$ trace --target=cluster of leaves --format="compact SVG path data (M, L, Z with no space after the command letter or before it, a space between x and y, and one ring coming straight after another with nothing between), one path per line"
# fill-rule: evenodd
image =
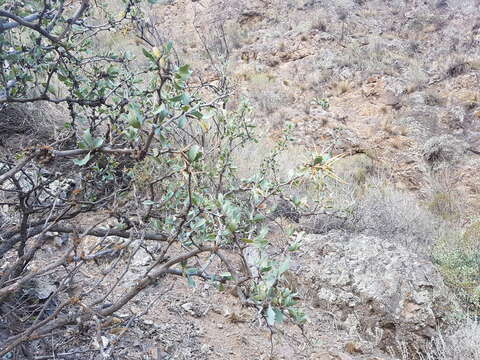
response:
M315 105L319 105L322 109L327 111L328 110L330 105L328 99L325 98L315 97L312 101L311 103Z

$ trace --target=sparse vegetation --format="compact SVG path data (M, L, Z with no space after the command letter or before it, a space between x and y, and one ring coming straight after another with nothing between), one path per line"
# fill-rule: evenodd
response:
M480 241L479 225L479 221L473 221L463 232L459 229L449 231L443 234L439 239L433 252L433 256L435 261L438 265L447 283L455 290L463 304L474 314L480 313L480 281L478 277L478 273L480 266L480 249L479 245Z
M467 319L456 326L453 331L445 335L440 333L434 340L432 345L433 351L426 356L426 360L436 359L445 360L478 359L480 358L480 352L477 344L480 338L480 324L475 320L469 320Z
M404 360L410 359L416 355L422 360L454 360L473 359L475 360L480 358L480 353L476 345L480 336L480 326L478 321L466 319L468 320L459 320L456 325L452 326L452 330L447 333L438 332L434 337L426 353L415 353L408 351L404 343L399 343L398 348L401 349L399 359Z
M480 119L478 0L390 2L356 0L216 1L126 0L120 2L31 0L21 2L0 0L0 357L37 358L108 359L186 359L363 358L415 360L480 360L476 345L480 307L479 143ZM383 303L375 302L390 291L396 292ZM401 331L413 324L404 318L419 320L414 329ZM403 282L402 270L414 275ZM317 269L331 260L331 268ZM373 278L363 270L372 267Z
M364 167L351 172L350 181L355 180L357 184L350 182L346 185L338 184L333 187L330 194L329 212L333 215L321 215L312 225L312 231L322 233L335 229L343 229L388 239L404 246L411 247L421 253L428 253L429 249L435 242L441 230L440 223L428 210L423 208L413 196L393 188L380 179L371 181L376 178L368 174L368 168Z

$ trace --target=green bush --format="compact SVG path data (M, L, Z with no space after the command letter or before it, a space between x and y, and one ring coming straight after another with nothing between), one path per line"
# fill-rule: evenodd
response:
M479 244L480 238L480 222L477 221L466 227L465 231L452 231L444 235L438 242L433 251L433 259L441 272L446 282L458 295L463 304L471 311L480 314L480 248Z

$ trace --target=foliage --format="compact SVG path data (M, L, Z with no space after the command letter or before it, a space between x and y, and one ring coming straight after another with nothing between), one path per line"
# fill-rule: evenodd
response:
M322 109L327 111L329 108L329 103L328 99L325 98L315 97L312 101L311 103L317 105L319 105Z
M459 298L468 309L474 313L478 314L480 310L480 280L479 276L480 264L480 250L479 246L480 234L480 222L476 221L469 225L462 234L458 231L453 231L444 235L439 241L433 253L433 259L438 266L446 282L457 294Z
M246 179L238 178L232 155L249 142L256 141L248 103L242 103L235 112L226 112L225 106L230 90L225 79L208 85L194 78L191 68L175 60L172 42L158 43L151 25L147 25L141 12L148 4L135 0L124 0L124 10L117 16L101 5L84 0L76 3L32 0L21 3L2 0L0 15L0 81L3 86L0 104L48 102L67 105L71 119L64 124L67 135L54 143L27 149L13 160L5 156L0 171L0 195L4 216L9 218L8 226L0 225L0 256L5 259L0 270L0 304L11 308L10 314L27 312L14 301L26 286L43 277L50 278L56 285L55 289L20 321L18 317L9 317L15 331L0 349L0 357L68 324L102 323L145 289L156 285L165 276L182 276L194 287L196 278L214 283L220 290L226 282L231 283L243 305L257 307L270 326L288 316L300 324L306 317L296 306L298 296L280 281L289 266L288 254L299 249L301 243L295 233L293 243L272 255L266 221L274 206L272 199L279 196L290 201L284 190L300 182L301 173L282 178L276 169L276 159L290 138L284 137L257 173ZM95 51L92 45L103 32L134 30L145 46L142 51L147 63L139 61L132 54ZM123 295L115 293L140 248L151 256L147 269ZM106 257L115 259L100 282L94 283L83 277L80 269ZM52 233L69 240L45 263L42 251ZM86 282L79 291L71 292L72 284ZM101 12L107 20L102 23L92 14ZM118 273L122 275L115 282L104 281ZM254 249L256 256L247 258L248 249ZM96 239L93 246L87 245L87 237ZM320 164L314 164L308 169L322 170ZM101 296L92 296L101 288ZM237 268L238 259L245 266Z

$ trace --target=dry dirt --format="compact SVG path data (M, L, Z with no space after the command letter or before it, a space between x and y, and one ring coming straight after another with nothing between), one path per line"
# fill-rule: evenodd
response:
M295 266L287 277L290 285L301 295L299 305L304 308L309 319L302 327L287 322L270 331L260 314L254 309L240 306L238 298L234 296L231 288L219 289L212 284L197 280L194 286L189 285L185 279L171 276L159 280L158 285L145 290L119 312L102 323L100 331L94 322L82 324L84 331L78 326L69 327L60 338L51 340L56 345L57 353L74 349L80 353L66 358L71 359L84 359L89 349L99 349L98 342L103 342L106 354L111 354L120 359L279 359L292 359L345 360L350 359L387 360L392 358L380 352L363 349L356 334L349 334L340 324L334 313L319 308L310 290L314 288L303 272L313 273L307 264L316 262L311 256L299 253L293 262L302 264L302 268ZM113 300L128 290L149 265L149 255L141 249L133 257L128 270L109 299ZM111 267L115 259L109 261L91 262L83 267L72 288L82 288L87 283L92 284L103 279L102 274ZM108 276L100 285L95 286L84 301L88 302L104 294L123 273L130 255L127 251L123 257L125 263L114 270L114 276ZM99 239L86 236L82 241L79 250L91 248ZM58 245L53 243L44 248L45 260L50 252L58 251ZM215 272L224 271L214 263L209 270ZM101 358L100 353L92 353L94 359ZM113 244L121 239L110 238ZM155 247L149 247L149 251L155 252ZM280 232L274 231L275 236L281 236ZM97 334L101 334L101 340L97 340Z

